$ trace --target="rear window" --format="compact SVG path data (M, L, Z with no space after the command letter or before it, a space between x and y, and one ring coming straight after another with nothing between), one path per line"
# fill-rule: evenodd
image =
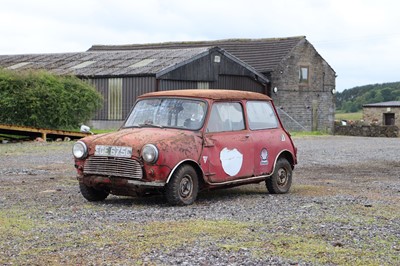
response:
M248 101L246 105L248 117L249 126L251 130L269 129L278 127L278 121L272 106L269 102L259 101Z

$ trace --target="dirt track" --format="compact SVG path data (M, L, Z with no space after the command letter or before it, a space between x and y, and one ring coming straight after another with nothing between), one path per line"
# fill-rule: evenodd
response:
M227 190L203 192L195 204L187 207L169 207L161 197L141 198L109 197L104 203L89 203L79 194L71 153L72 143L32 143L0 145L0 235L0 265L28 264L119 265L277 265L395 265L400 263L400 139L329 136L294 138L299 150L299 164L295 169L292 191L285 195L269 195L263 184L246 186Z

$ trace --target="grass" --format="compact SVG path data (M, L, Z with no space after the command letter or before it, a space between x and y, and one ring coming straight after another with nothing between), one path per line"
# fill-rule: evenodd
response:
M327 136L330 134L320 131L293 131L295 132L290 132L290 135L293 137L299 137L316 136Z
M6 156L26 154L44 154L50 151L64 151L66 146L70 146L72 150L73 142L22 142L20 143L16 143L0 145L0 156Z
M93 132L95 134L109 133L117 131L119 129L103 129L105 130L99 129L93 129L92 133Z
M350 113L346 113L339 111L338 110L335 114L335 120L346 120L357 121L362 120L363 116L363 113L361 112Z

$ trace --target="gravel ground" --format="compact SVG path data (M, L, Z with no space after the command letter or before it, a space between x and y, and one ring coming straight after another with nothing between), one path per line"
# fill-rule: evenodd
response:
M72 143L32 143L0 144L0 247L0 265L400 265L400 139L390 138L371 138L336 136L302 137L293 139L299 151L299 163L294 172L293 186L290 193L283 195L271 195L267 193L264 183L223 190L201 192L195 204L185 207L169 207L161 196L135 198L111 196L101 203L89 203L79 194L71 152Z

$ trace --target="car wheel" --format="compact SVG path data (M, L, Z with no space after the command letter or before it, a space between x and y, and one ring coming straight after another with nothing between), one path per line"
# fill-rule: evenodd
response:
M109 194L107 191L95 189L96 188L90 187L88 186L83 183L80 182L79 185L80 191L84 198L88 200L89 201L101 201L105 199L106 199Z
M165 196L169 204L174 205L190 205L196 200L198 192L198 177L196 171L191 166L187 165L182 165L175 171L170 180L166 186L165 191Z
M276 164L274 172L266 181L266 186L270 194L283 194L288 192L291 186L292 180L292 168L290 164L287 159L283 158L279 158Z

